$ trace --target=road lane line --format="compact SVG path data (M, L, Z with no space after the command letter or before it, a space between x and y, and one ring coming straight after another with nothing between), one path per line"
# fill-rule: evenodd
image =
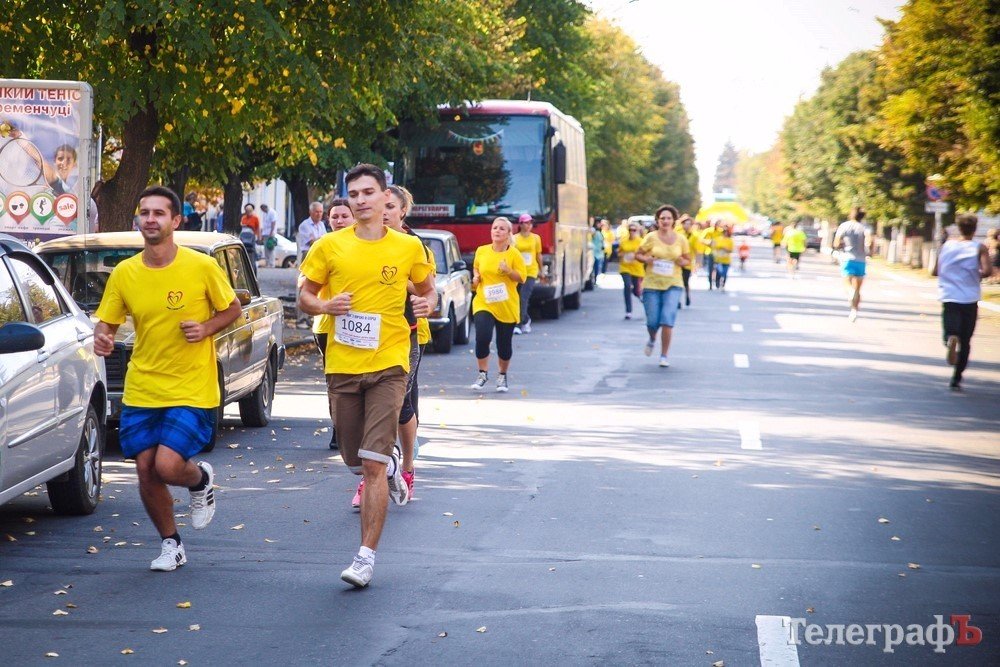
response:
M739 428L741 443L741 449L750 450L761 450L762 448L759 425L757 422L748 421L739 423Z
M738 312L740 311L740 307L737 305L731 305L729 308L731 312Z
M790 617L784 616L757 615L755 619L757 629L760 663L762 667L800 667L796 645L789 642L789 628L791 621Z
M742 324L731 324L732 332L743 332L744 328Z
M733 361L735 368L749 368L749 359L748 355L744 354L733 354Z

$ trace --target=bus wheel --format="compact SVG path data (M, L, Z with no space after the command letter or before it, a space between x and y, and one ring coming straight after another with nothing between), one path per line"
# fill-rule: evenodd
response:
M544 319L559 319L562 313L563 305L563 301L561 297L555 297L544 302L541 307L541 314Z
M576 310L580 308L581 304L581 291L577 291L571 294L568 294L563 297L563 305L566 310Z

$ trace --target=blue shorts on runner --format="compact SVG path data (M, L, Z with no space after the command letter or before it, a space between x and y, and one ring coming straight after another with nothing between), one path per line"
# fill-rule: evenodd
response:
M184 406L157 408L132 407L123 405L119 425L119 441L123 455L127 458L133 458L141 452L159 445L166 446L181 456L185 461L201 452L211 439L214 427L214 410Z
M864 277L866 274L866 262L857 260L847 260L843 262L841 272L843 277Z

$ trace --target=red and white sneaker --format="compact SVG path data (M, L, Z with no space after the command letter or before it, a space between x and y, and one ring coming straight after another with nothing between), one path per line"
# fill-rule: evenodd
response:
M409 490L409 494L408 494L412 501L413 495L415 471L406 472L408 471L402 471L402 475L405 482Z
M352 499L351 504L352 508L357 511L360 511L361 501L364 485L364 479L362 479L357 488L356 493Z

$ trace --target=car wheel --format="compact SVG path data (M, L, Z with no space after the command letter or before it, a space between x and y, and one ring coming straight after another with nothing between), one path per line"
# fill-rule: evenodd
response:
M250 427L262 427L267 425L270 421L276 381L273 362L270 357L265 365L261 382L253 392L239 401L239 408L241 420L244 425Z
M282 268L290 268L294 266L296 260L295 256L290 255L285 257L281 264Z
M93 405L88 405L82 433L76 453L74 467L67 474L65 480L48 482L47 487L50 501L53 509L57 514L68 515L87 515L93 513L98 503L101 484L102 459L104 448L104 430Z
M468 343L471 335L471 315L467 312L461 323L456 327L454 341L457 344L464 345Z
M565 295L563 298L563 303L566 310L576 310L580 308L581 304L581 292L577 291L572 294Z
M456 326L454 308L452 306L449 310L449 323L433 334L432 339L433 348L435 352L445 354L450 353L455 334L455 328Z
M545 319L559 319L562 313L563 305L563 301L561 297L555 297L546 301L542 304L540 309L542 317Z

